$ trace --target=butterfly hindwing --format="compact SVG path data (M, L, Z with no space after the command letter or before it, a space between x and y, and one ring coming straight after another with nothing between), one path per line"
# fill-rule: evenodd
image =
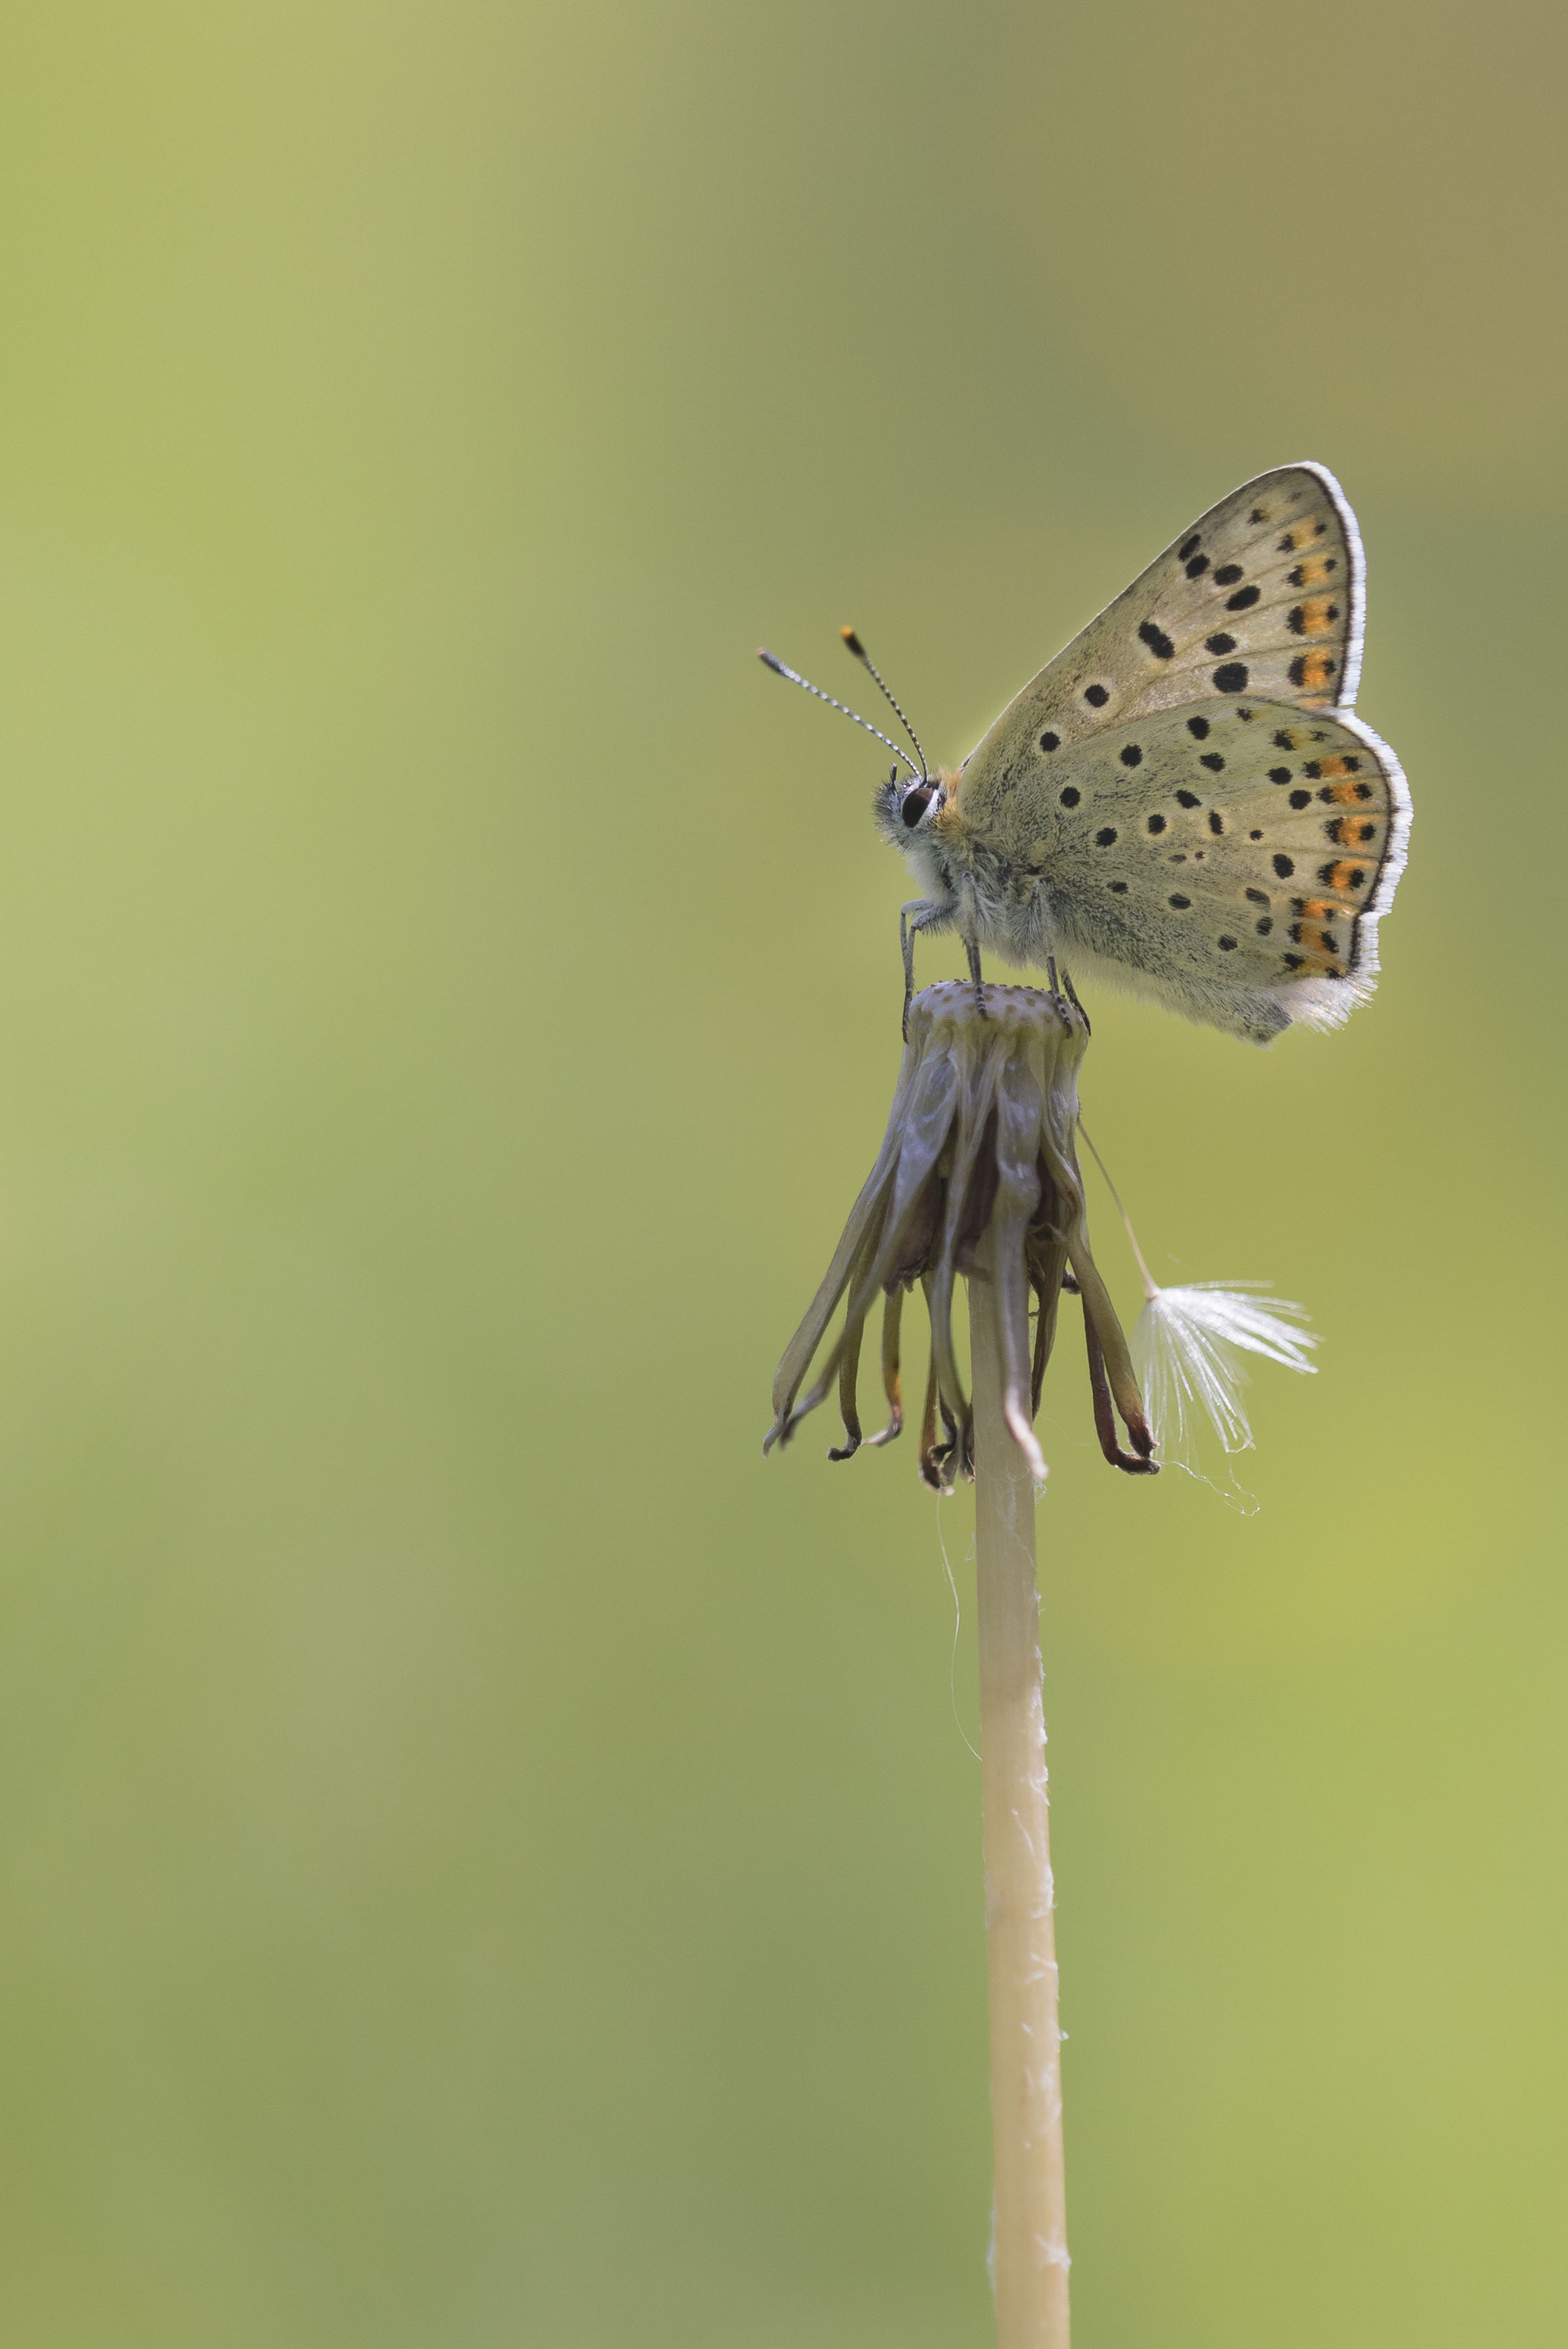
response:
M1207 1022L1261 1038L1298 1019L1334 1025L1368 993L1377 968L1376 927L1403 860L1407 800L1397 760L1354 716L1249 697L1160 710L1102 730L1080 746L1057 791L1020 794L996 835L1006 863L1037 869L1052 935L1068 955L1120 968L1121 976Z
M1332 475L1315 464L1275 469L1240 487L1195 523L1031 681L1003 713L965 765L966 812L976 823L1043 758L1071 756L1078 744L1130 719L1187 703L1249 693L1313 709L1352 705L1358 679L1364 595L1361 549L1354 516Z

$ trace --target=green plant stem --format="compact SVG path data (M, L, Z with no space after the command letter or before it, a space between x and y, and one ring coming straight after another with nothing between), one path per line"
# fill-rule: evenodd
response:
M977 1619L995 2189L994 2271L998 2349L1068 2349L1069 2331L1057 1968L1035 1542L1035 1496L1028 1466L1003 1420L996 1283L990 1277L993 1234L987 1233L978 1251L979 1272L969 1283L975 1455Z

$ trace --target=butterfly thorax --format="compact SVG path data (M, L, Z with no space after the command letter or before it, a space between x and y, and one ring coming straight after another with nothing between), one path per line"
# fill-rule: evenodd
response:
M981 827L970 822L965 806L963 769L940 770L931 779L893 779L879 787L874 810L882 834L903 854L915 881L927 899L949 901L951 917L924 923L927 928L957 927L1023 968L1042 960L1054 943L1047 875L1048 844L1043 841L1021 842L1004 814Z

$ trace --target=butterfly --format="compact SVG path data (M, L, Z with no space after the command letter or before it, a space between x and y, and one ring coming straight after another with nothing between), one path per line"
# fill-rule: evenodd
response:
M920 764L873 727L910 772L892 772L875 796L879 828L904 854L923 893L900 916L908 1007L917 934L957 931L978 990L983 948L1022 968L1068 967L1120 983L1197 1021L1263 1043L1293 1024L1336 1027L1372 992L1377 970L1377 932L1405 863L1412 803L1395 753L1354 712L1363 641L1366 567L1354 512L1327 469L1304 462L1261 474L1208 510L1022 689L957 770L930 770L908 721L851 629L842 633L905 726ZM767 665L825 699L834 699L764 651Z

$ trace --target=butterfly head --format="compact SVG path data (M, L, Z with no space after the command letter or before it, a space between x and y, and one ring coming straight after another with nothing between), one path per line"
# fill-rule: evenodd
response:
M936 778L901 775L895 768L877 791L875 805L880 827L894 845L909 846L910 836L934 824L945 803L946 792L944 784Z
M915 884L926 896L944 898L952 895L956 879L953 859L957 843L954 829L958 814L955 775L944 772L911 777L894 773L879 784L873 804L876 825L883 839L902 853Z

